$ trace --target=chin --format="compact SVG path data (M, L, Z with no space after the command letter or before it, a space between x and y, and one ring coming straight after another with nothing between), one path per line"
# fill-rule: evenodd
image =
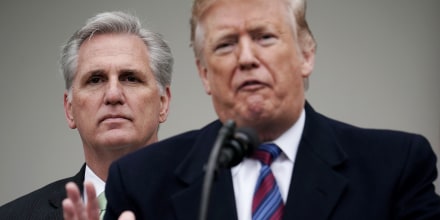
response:
M115 148L124 148L128 146L131 146L135 144L135 137L125 134L126 135L121 134L117 134L116 136L115 134L113 135L107 136L107 138L104 138L103 141L107 146Z

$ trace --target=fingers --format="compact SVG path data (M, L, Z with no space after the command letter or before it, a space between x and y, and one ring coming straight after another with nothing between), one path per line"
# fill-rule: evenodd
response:
M84 189L87 195L88 201L86 206L83 201L81 195L80 191L75 183L71 182L67 183L66 186L67 198L62 202L63 208L63 216L65 220L99 220L99 207L98 202L96 198L96 192L93 183L86 181L84 184Z
M129 211L124 211L120 216L118 219L119 220L135 220L135 216L133 212Z
M73 203L72 203L71 199L67 198L65 199L64 199L62 203L63 209L63 219L66 220L76 220L78 219L76 215L76 213L74 209Z
M67 198L72 199L70 200L74 203L78 203L77 202L82 200L81 197L80 192L76 184L72 182L68 182L65 187L66 189L67 194Z
M93 220L94 219L98 220L99 218L99 205L96 194L95 188L93 184L93 183L86 181L84 184L84 186L87 196L88 201L87 202L86 212L89 220Z
M80 192L78 188L75 183L71 182L68 182L65 187L67 194L67 198L63 200L63 213L64 219L69 220L76 220L81 219L82 214L80 214L84 209L84 205L81 198Z

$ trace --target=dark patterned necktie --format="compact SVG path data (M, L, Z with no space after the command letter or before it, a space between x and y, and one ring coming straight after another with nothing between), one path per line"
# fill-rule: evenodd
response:
M257 150L253 153L252 158L256 159L260 161L262 165L256 186L252 206L252 220L277 220L282 218L284 206L284 203L282 199L281 194L273 174L270 168L270 164L280 155L281 149L276 145L272 143L260 145Z

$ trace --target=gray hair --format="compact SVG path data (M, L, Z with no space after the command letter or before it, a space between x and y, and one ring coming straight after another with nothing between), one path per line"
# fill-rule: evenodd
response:
M172 67L174 62L170 48L161 35L158 33L153 32L142 27L138 18L132 15L122 12L116 11L114 12L103 12L87 20L86 24L74 33L68 41L66 45L63 46L60 60L61 70L64 76L65 82L65 86L70 98L72 84L77 71L79 48L85 40L89 39L95 34L120 33L127 33L135 35L142 39L149 51L150 67L155 77L161 94L165 91L165 87L171 85Z

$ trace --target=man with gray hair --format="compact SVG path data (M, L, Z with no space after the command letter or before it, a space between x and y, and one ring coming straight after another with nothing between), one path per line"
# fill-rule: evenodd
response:
M82 141L85 159L85 163L79 172L75 176L54 182L9 203L0 208L0 219L63 219L62 201L66 198L66 187L76 193L82 202L81 195L86 204L89 196L103 195L110 164L120 157L157 141L159 124L165 122L167 118L171 96L170 88L173 60L170 48L160 35L143 28L138 18L132 15L121 12L103 12L89 19L84 26L74 33L62 50L61 67L65 80L64 107L66 119L69 127L78 130Z

